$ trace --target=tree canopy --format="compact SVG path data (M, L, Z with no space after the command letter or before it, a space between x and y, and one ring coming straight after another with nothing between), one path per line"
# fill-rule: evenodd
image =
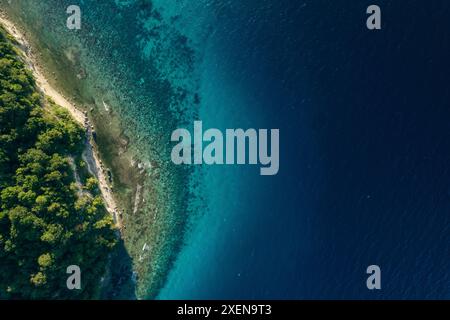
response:
M76 182L74 170L83 170L83 168L71 165L71 158L79 165L85 141L85 133L66 111L41 95L37 90L32 74L26 67L5 31L0 27L0 293L0 299L85 299L98 297L101 279L104 274L110 251L117 242L112 219L105 209L93 177ZM67 275L66 270L69 265L78 265L82 273L82 290L68 290L66 286Z

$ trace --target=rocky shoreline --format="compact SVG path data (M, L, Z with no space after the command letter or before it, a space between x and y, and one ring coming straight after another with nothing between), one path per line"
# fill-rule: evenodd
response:
M96 146L95 139L95 128L91 123L86 112L82 112L76 105L50 85L35 57L34 51L27 40L25 35L8 19L4 13L0 11L0 23L5 29L15 40L25 62L31 71L36 81L37 88L41 91L43 95L51 99L58 105L62 107L68 111L76 122L85 128L86 132L86 145L83 154L83 158L87 163L89 171L97 178L102 196L107 210L112 216L119 231L123 228L121 211L114 198L109 171L103 164Z

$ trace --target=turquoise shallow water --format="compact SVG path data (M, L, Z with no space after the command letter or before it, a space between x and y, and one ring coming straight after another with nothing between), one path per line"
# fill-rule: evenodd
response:
M253 191L259 187L251 178L258 175L257 169L244 166L226 166L208 167L204 166L200 169L202 173L202 188L207 209L198 216L194 215L183 247L165 286L158 298L163 299L185 299L205 298L207 289L204 284L216 282L225 268L227 273L234 272L236 277L240 276L239 267L231 268L223 263L223 259L239 245L239 234L244 231L251 215L251 200L253 196ZM237 83L226 73L228 67L225 61L226 57L220 54L219 46L214 43L213 36L205 53L206 57L201 67L202 71L200 93L202 101L199 117L203 122L204 128L218 128L222 129L238 127L247 128L252 126L255 116L251 117L245 116L249 113L249 94L241 84Z

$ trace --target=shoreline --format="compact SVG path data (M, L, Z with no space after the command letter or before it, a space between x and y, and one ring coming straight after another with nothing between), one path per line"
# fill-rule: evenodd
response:
M123 226L121 217L118 211L118 206L113 194L104 168L93 138L93 127L86 114L79 109L74 103L70 102L57 90L52 86L44 75L42 69L33 54L33 49L29 43L30 43L17 26L9 20L4 12L0 10L0 23L5 29L16 41L27 66L32 73L35 79L37 89L46 97L50 98L58 105L67 110L74 120L84 128L86 133L86 142L85 149L83 153L83 158L87 163L90 173L97 178L99 187L104 203L106 209L111 215L118 230L121 236Z
M54 102L63 105L82 125L86 114L95 128L94 137L87 146L84 155L93 150L97 152L98 161L89 166L95 171L104 165L106 186L121 210L116 213L119 226L118 235L122 248L112 258L111 270L115 272L112 286L119 289L113 293L127 291L128 280L133 281L134 297L149 299L155 298L166 282L169 273L181 249L189 208L188 196L191 177L187 169L173 166L162 156L166 154L163 145L156 142L162 138L160 131L172 118L165 119L166 115L155 110L156 119L162 120L156 123L154 117L144 119L149 121L144 130L138 130L140 118L135 118L136 124L127 122L132 114L119 109L125 104L136 105L147 101L150 106L154 98L146 89L143 93L141 87L133 87L134 74L123 73L121 77L126 89L117 88L116 77L102 64L87 53L97 51L88 47L97 37L78 38L75 34L68 42L59 36L63 35L65 26L60 26L48 31L48 40L40 32L40 28L35 28L35 21L24 15L20 4L10 10L0 8L0 12L7 21L11 21L12 33L17 37L22 36L28 43L28 47L15 44L18 50L34 58L36 66L29 66L33 71L42 74L45 81L44 87L53 89L62 99ZM149 81L159 84L160 80L149 77ZM154 126L150 128L153 134L149 135L146 130L148 125ZM83 77L79 77L79 70L84 72ZM115 210L107 210L113 214ZM123 286L123 278L127 284Z

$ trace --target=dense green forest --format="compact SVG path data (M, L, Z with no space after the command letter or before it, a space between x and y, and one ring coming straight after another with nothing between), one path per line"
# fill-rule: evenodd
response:
M81 155L84 147L85 135L83 129L73 121L67 112L44 97L37 91L32 75L26 68L13 44L12 40L0 26L0 299L87 299L100 297L101 280L105 272L111 250L117 241L112 219L105 209L94 178L90 177ZM66 272L68 265L78 265L81 270L82 288L78 290L67 290L66 281L69 276Z

